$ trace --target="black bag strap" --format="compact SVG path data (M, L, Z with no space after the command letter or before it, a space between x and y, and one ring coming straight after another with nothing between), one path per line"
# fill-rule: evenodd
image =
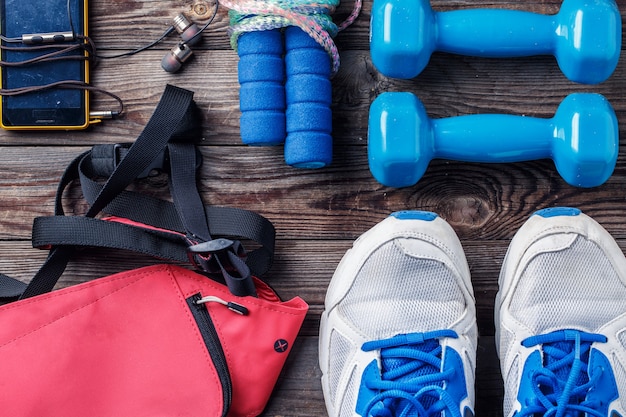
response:
M97 145L71 162L60 180L55 203L55 216L36 218L33 227L33 246L51 248L49 257L28 285L0 274L0 298L25 298L50 291L64 270L76 246L90 246L126 249L176 261L190 260L207 275L225 282L235 295L256 295L250 269L260 275L268 270L273 259L275 230L269 221L256 213L240 209L204 206L197 189L196 174L201 158L195 146L196 128L195 105L192 92L168 85L152 117L137 140L131 145ZM168 168L173 203L124 190L133 180L146 176L151 170ZM90 206L85 216L65 216L61 202L64 189L76 179L80 179L82 190ZM128 219L136 224L127 224L94 218L101 212ZM254 240L261 246L247 255L239 242L241 238ZM104 184L94 179L99 176L107 178ZM211 234L235 239L213 238Z

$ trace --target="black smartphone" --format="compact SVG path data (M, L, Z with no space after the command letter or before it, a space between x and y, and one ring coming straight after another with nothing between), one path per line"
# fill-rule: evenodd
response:
M3 36L1 58L4 63L24 62L71 45L84 44L84 36L88 35L87 0L0 0L0 28ZM1 126L6 129L81 129L89 126L89 91L82 88L67 88L56 87L17 95L2 95L1 112ZM68 81L83 83L89 83L88 53L85 48L80 47L59 55L60 59L15 66L3 65L0 69L2 90L10 90L37 87ZM46 46L45 52L40 48Z

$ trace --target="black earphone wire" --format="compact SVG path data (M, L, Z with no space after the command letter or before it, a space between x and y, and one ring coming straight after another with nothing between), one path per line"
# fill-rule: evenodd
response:
M74 38L83 42L70 45L37 45L28 47L28 51L42 51L54 49L54 51L27 60L16 62L0 61L0 67L19 67L37 63L64 60L87 60L96 63L98 59L112 59L135 55L159 44L175 30L174 26L170 26L161 36L151 43L131 51L115 55L97 55L96 45L90 37L76 34L75 27L71 11L71 0L67 0L66 4L70 29ZM0 96L14 96L57 88L74 89L82 89L101 93L109 96L119 103L119 110L115 115L121 115L124 110L123 100L118 96L106 90L81 81L73 80L64 80L44 85L32 86L10 89L0 89ZM199 31L186 42L181 42L181 46L190 43L204 32L214 20L217 15L219 7L219 0L214 0L215 4L212 15ZM6 43L23 43L23 38L9 38L0 34L0 41ZM9 46L0 43L0 50L22 51L26 48ZM78 49L84 50L87 54L79 55L67 55L68 53Z
M161 36L154 41L146 45L131 51L115 55L99 55L95 53L95 46L94 49L93 56L98 59L111 59L131 56L149 49L159 44L173 32L175 31L174 26L170 26ZM214 0L215 4L212 14L204 25L200 29L197 33L192 36L187 42L181 42L181 45L190 44L204 32L214 20L217 15L219 8L219 0Z
M124 104L122 99L118 96L106 90L86 83L81 81L73 80L67 80L51 83L46 85L32 86L10 89L0 89L0 95L5 96L13 96L42 91L55 88L87 90L105 94L118 102L119 108L117 112L113 112L116 116L121 115L124 111Z
M142 52L155 46L161 42L175 30L174 26L170 26L159 38L147 45L141 47L137 49L123 53L115 55L99 55L95 53L95 48L93 53L94 58L99 59L113 59L118 58L135 55L136 54Z

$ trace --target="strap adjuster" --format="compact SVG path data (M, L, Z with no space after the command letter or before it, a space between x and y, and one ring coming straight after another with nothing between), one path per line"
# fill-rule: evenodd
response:
M232 271L232 267L228 268L232 262L226 262L226 266L221 264L224 259L226 254L230 253L243 261L246 256L246 252L240 242L224 238L219 238L194 244L187 248L188 256L191 263L198 269L212 274L221 272L226 268Z
M213 254L225 250L234 246L235 242L231 240L224 238L218 238L212 240L196 244L189 246L188 251L191 254Z
M188 254L190 262L197 268L209 274L221 274L231 293L238 296L256 296L256 288L253 281L249 267L245 264L246 252L240 241L223 238L216 239L194 244L188 247Z
M91 159L91 168L95 176L109 177L129 152L132 143L119 143L117 144L100 144L92 146ZM169 171L169 157L167 149L163 149L158 155L136 178L142 179L154 176L160 173ZM202 154L196 147L196 170L200 168L202 164Z
M99 144L92 147L89 161L91 171L95 176L110 177L124 158L126 157L132 144L130 143L119 143L117 144ZM154 171L162 171L166 165L167 160L164 149L151 163L143 172L136 177L140 179L146 178L150 176L154 176Z
M165 172L164 171L168 165L168 159L164 148L153 161L140 174L135 177L138 179L142 179L154 176L161 172ZM115 167L117 167L129 151L131 144L114 144L114 159Z

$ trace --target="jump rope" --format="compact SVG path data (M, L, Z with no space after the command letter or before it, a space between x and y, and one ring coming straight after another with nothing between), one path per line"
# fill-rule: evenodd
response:
M9 51L43 52L41 55L19 62L0 61L0 67L21 67L39 63L66 60L86 60L96 64L98 60L122 58L140 53L158 45L175 31L181 33L182 40L162 61L163 68L170 73L176 71L189 56L190 52L189 46L198 42L204 32L216 17L220 3L230 9L231 21L230 31L232 48L237 50L237 41L242 34L247 32L281 28L293 25L300 27L325 49L332 58L332 74L336 73L339 67L339 55L332 37L352 23L360 12L362 0L356 0L354 9L346 21L337 27L332 21L330 15L338 4L339 0L324 0L320 3L313 3L307 0L269 1L245 0L240 1L216 0L211 15L200 28L194 25L189 29L180 26L191 22L179 21L184 15L177 16L174 24L168 27L163 34L151 43L128 52L112 55L102 55L98 53L96 45L91 38L76 33L71 11L71 0L67 0L67 7L69 31L50 34L28 34L13 38L0 35L0 48ZM44 85L32 86L10 89L0 89L0 96L14 96L57 88L68 89L82 89L105 94L119 103L119 109L115 115L121 115L124 111L123 100L118 96L104 89L76 80L66 80ZM75 51L83 52L76 55Z

